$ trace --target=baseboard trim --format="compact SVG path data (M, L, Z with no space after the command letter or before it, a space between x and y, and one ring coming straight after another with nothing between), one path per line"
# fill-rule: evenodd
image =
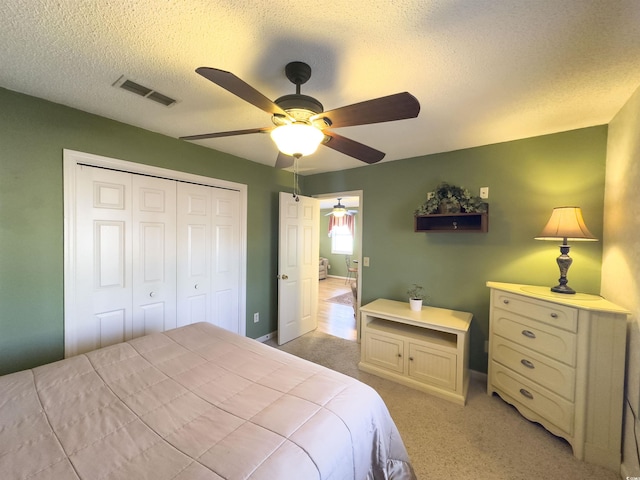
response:
M470 376L478 379L484 381L485 385L486 384L488 377L487 373L482 372L470 369L469 372L470 372Z
M268 340L275 337L277 333L277 330L255 339L256 340L263 343Z

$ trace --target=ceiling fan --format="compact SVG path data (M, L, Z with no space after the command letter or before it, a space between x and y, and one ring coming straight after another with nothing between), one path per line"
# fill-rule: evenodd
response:
M377 163L385 156L383 152L335 133L329 128L336 128L385 122L418 117L421 105L414 96L407 92L399 93L342 107L325 112L322 104L314 98L300 93L300 86L308 81L311 76L311 67L303 62L295 61L286 65L285 74L290 81L296 85L296 93L282 96L272 101L230 72L209 67L198 67L195 72L251 104L272 115L273 126L179 137L184 140L196 140L259 133L270 133L279 150L275 168L286 168L293 165L295 158L312 154L320 144L369 164Z
M326 214L325 216L332 216L340 218L346 215L350 215L349 216L353 215L358 212L354 210L347 210L346 206L342 205L341 202L341 198L338 198L338 204L334 205L332 211Z

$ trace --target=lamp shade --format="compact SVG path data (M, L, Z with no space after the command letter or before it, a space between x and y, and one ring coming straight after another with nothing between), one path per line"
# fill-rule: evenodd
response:
M271 137L276 144L280 152L286 155L295 156L306 156L315 152L318 146L324 138L324 134L317 128L304 123L297 122L276 127L271 133Z
M585 225L580 207L555 207L548 222L539 236L535 237L538 240L554 240L559 239L585 241L596 241L597 239L588 229Z

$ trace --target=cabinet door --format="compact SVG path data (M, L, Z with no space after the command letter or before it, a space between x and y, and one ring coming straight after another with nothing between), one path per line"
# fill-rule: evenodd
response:
M456 387L456 373L457 369L456 360L456 354L435 349L429 348L421 344L409 343L409 368L408 375L416 380L429 384L446 388L454 391Z
M364 336L365 360L366 363L387 369L394 372L404 373L404 342L397 338L367 331Z

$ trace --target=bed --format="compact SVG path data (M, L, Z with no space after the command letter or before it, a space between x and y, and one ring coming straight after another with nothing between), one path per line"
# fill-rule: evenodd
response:
M355 379L203 322L146 336L36 368L0 377L0 474L3 479L130 479L177 480L250 479L254 480L309 479L415 479L405 448L383 401L374 390Z

